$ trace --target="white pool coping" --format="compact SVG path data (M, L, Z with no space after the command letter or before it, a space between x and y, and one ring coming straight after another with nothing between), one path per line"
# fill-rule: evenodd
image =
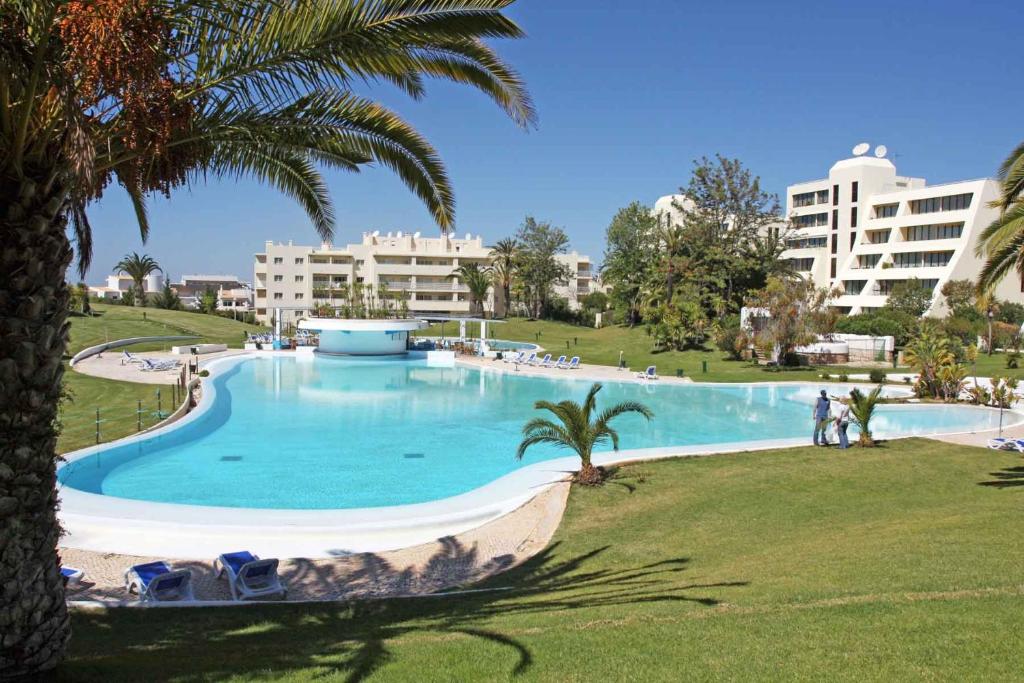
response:
M394 550L430 542L476 528L513 511L578 468L578 458L570 456L528 465L464 494L425 503L369 508L326 510L251 509L177 504L124 499L61 486L59 516L65 531L61 546L99 552L184 559L213 558L224 552L245 549L262 556L277 557L331 558L352 553ZM806 437L639 449L595 454L594 463L601 466L672 457L689 457L810 445L810 428ZM200 418L216 401L214 382L204 382L201 404L181 420L146 433L66 454L63 468L94 453L167 433ZM258 357L297 357L291 352L264 351L212 360L204 366L214 377L239 363ZM1006 409L1006 429L1024 421L1024 412ZM775 383L748 383L752 385L818 385L812 382L779 382ZM747 384L702 382L693 384L735 387ZM966 409L995 410L987 407L961 406ZM931 437L974 432L952 432ZM886 433L878 432L874 436L886 439Z

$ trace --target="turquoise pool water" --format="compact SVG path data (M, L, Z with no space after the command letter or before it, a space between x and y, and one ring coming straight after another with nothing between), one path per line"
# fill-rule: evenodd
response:
M88 492L141 500L216 506L288 509L329 509L386 506L430 501L467 492L527 464L567 454L554 448L536 448L522 463L513 458L523 423L536 414L532 404L539 399L582 399L591 382L573 379L569 371L555 379L454 368L427 367L425 362L404 360L255 358L240 362L214 379L216 398L209 410L169 433L102 450L60 468L61 483ZM630 415L617 422L623 449L804 437L811 441L811 406L818 387L808 385L693 385L608 383L599 395L599 407L627 399L644 401L657 415L650 424ZM998 413L959 406L882 406L873 430L889 436L973 430L997 426Z

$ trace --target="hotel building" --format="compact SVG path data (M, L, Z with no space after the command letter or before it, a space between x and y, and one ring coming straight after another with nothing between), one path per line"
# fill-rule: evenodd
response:
M874 156L857 156L834 163L827 178L788 186L785 206L793 228L786 238L789 249L782 254L799 272L812 278L819 286L836 288L842 293L832 304L845 313L855 314L883 307L894 286L915 277L934 293L928 314L939 315L946 313L942 285L952 279L976 280L983 262L974 254L979 234L999 214L988 204L998 196L999 184L991 178L928 186L924 179L899 176L891 160ZM1004 279L995 292L1000 299L1021 300L1021 281L1015 276Z
M254 276L255 312L258 320L268 324L275 310L280 308L282 323L294 322L309 315L310 309L322 302L343 303L351 283L360 283L378 293L384 286L390 292L402 292L411 315L470 316L471 308L468 287L451 274L461 265L474 262L482 268L490 265L490 249L479 235L424 237L419 233L399 233L364 233L361 243L338 246L323 244L319 248L267 241L264 252L255 255ZM590 258L574 252L557 256L575 274L568 284L554 288L556 295L566 297L572 307L578 307L578 299L591 291L593 279ZM495 291L493 287L484 303L485 311L495 312Z

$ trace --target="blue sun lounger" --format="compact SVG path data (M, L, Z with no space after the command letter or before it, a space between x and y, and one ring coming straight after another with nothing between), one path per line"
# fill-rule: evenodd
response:
M553 366L551 356L551 354L546 354L543 359L538 365L538 367L543 367L545 368Z
M287 589L281 582L277 572L279 561L275 559L261 559L247 551L221 554L215 563L215 568L219 567L218 578L226 575L233 599L238 601L271 595L280 595L283 599L287 594Z
M503 360L506 364L510 362L516 364L522 362L526 352L521 351L513 356L503 356Z
M84 576L84 570L70 567L61 567L61 575L64 580L65 586L72 587L76 586Z
M534 352L529 355L525 360L512 361L516 364L523 364L532 365L536 360L536 353Z
M659 378L656 372L656 366L653 365L648 367L645 371L637 374L637 378L643 379L656 380Z
M1004 437L997 437L988 440L988 448L995 450L1014 451L1024 453L1024 439L1016 439Z
M579 368L580 360L580 356L573 356L565 367L570 370Z
M125 574L126 590L130 593L137 593L142 602L190 601L194 600L191 582L191 572L187 570L173 570L165 561L154 562L136 565L128 569Z
M566 360L566 356L562 354L554 364L555 368L561 369L567 365Z

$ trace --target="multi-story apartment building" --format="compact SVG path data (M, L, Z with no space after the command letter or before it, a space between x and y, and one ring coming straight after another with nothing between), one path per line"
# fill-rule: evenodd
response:
M568 299L570 309L577 310L581 307L580 300L591 292L596 290L596 281L590 257L574 251L568 253L556 255L556 260L567 267L571 274L566 284L554 286L554 295Z
M277 309L281 309L281 322L293 322L308 315L310 309L323 300L343 302L351 283L360 283L378 293L384 286L389 292L403 292L411 315L467 316L471 313L468 287L450 275L462 264L477 263L482 267L489 264L490 248L485 246L481 237L468 234L462 239L452 236L422 237L420 233L374 233L363 233L361 243L342 247L325 244L318 248L268 241L264 252L255 255L254 279L256 317L266 324ZM486 310L493 311L493 293L485 303Z
M248 312L252 308L253 294L249 284L232 275L183 275L179 283L171 283L171 288L177 293L185 307L191 309L199 309L201 298L208 290L216 294L218 310Z
M845 313L857 314L884 306L894 286L915 277L934 293L928 314L944 314L943 283L953 279L975 280L983 263L974 253L980 232L998 215L988 204L998 196L999 184L991 178L928 186L924 179L899 176L891 160L874 156L857 156L834 163L827 178L793 185L787 189L786 210L794 229L786 236L789 249L782 254L800 272L812 278L819 286L837 288L841 294L832 304ZM1016 276L1006 278L995 291L999 298L1021 300L1022 284Z

